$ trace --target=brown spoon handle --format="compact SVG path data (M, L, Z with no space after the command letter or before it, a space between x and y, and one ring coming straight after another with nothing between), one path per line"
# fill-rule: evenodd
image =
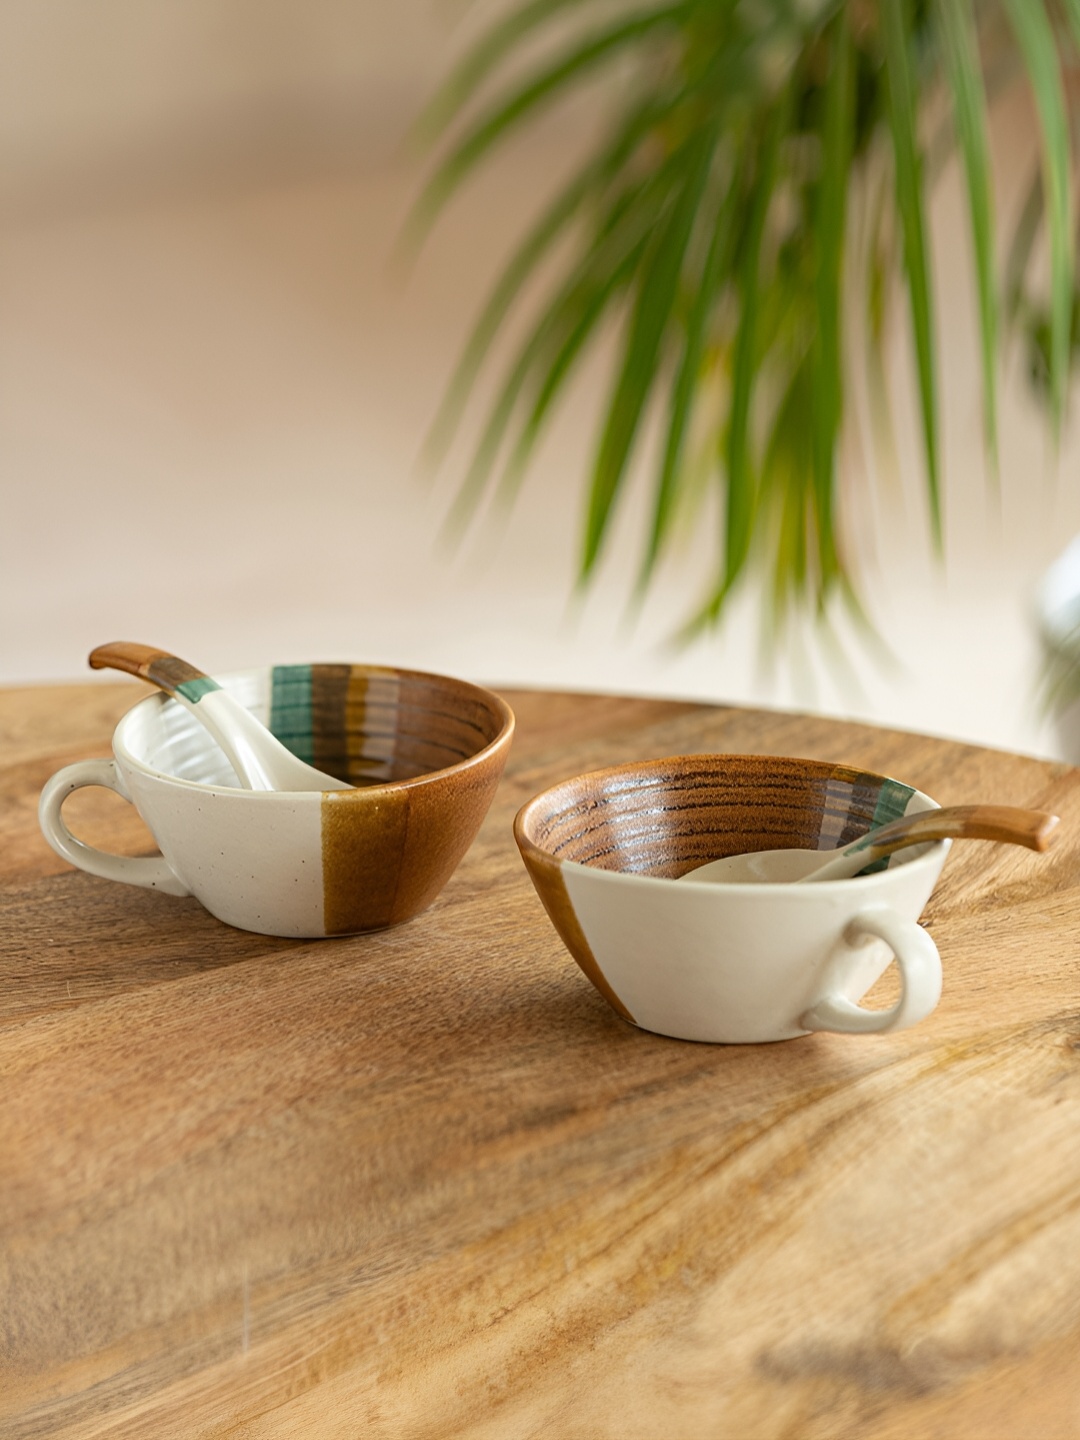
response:
M978 839L1017 844L1042 852L1052 843L1059 820L1055 815L1016 807L993 805L964 805L931 809L906 816L869 832L835 854L797 883L846 878L856 875L869 864L904 847L947 839Z
M93 668L109 668L129 673L158 687L171 695L175 694L180 686L196 684L200 689L206 687L207 679L204 673L180 658L162 650L134 642L117 641L96 647L89 656L89 665Z
M963 805L923 811L891 822L863 837L874 851L883 855L907 845L944 839L980 839L1021 845L1039 851L1047 850L1059 821L1058 817L1049 813L1002 805ZM862 842L856 842L849 850L855 849Z

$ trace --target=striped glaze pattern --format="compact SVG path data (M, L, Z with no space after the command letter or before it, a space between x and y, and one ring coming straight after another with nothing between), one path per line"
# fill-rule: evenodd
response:
M317 768L357 786L407 781L460 764L479 753L495 740L505 725L505 716L480 688L423 673L385 667L342 664L277 665L271 672L268 727L296 756Z
M729 855L781 848L799 848L826 851L848 845L871 829L902 816L915 790L895 780L840 765L790 758L737 755L693 755L660 759L577 776L535 798L518 816L518 842L558 863L567 860L599 868L676 879L698 866Z

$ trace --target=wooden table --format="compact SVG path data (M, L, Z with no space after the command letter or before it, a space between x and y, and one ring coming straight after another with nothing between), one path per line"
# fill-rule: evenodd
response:
M0 1433L4 1436L597 1437L920 1437L1080 1437L1080 771L985 749L797 716L646 701L508 692L520 729L507 777L479 840L433 909L384 934L310 943L265 939L221 926L196 904L89 878L60 862L37 835L36 793L59 764L106 751L113 722L139 692L123 684L0 692L3 769L0 1027ZM930 1021L893 1037L814 1036L775 1046L727 1048L680 1043L635 1031L608 1009L561 948L511 842L510 819L521 801L559 777L607 763L695 750L770 751L848 761L909 779L945 803L985 799L1057 810L1066 832L1048 857L979 844L956 847L925 917L943 955L946 992ZM135 853L149 848L136 816L115 797L82 791L71 804L86 837Z

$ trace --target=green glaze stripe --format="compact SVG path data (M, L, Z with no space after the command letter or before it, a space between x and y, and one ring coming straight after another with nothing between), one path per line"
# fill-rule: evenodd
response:
M175 689L176 693L191 703L196 703L206 694L221 688L217 682L208 676L203 675L193 679L176 684Z
M314 762L314 750L311 665L274 666L271 678L270 730L294 755L310 764Z
M902 817L906 812L908 804L915 793L914 788L891 779L886 779L881 787L875 807L871 828L862 843L867 847L872 845L874 832L882 826ZM873 863L865 867L858 874L871 874L888 868L892 856L883 856Z
M915 793L913 788L891 779L886 779L882 785L875 808L872 825L875 829L902 817L906 812L908 804Z

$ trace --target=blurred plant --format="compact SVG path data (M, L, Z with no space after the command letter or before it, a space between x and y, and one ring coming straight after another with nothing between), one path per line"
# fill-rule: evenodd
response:
M670 546L675 516L717 488L722 519L713 577L689 630L717 621L735 585L756 567L764 571L775 617L798 605L821 611L834 594L857 602L838 498L837 456L844 415L846 307L861 306L870 359L880 363L891 280L902 262L914 346L930 525L941 546L938 392L925 189L934 154L957 144L963 163L977 289L987 447L996 463L996 366L1003 320L1026 323L1056 429L1064 409L1073 327L1073 207L1069 123L1062 69L1080 41L1080 0L590 0L517 0L466 55L428 109L421 132L441 149L412 219L419 236L478 164L543 108L585 81L608 80L615 106L606 132L530 229L498 278L465 348L432 433L436 451L452 436L483 364L527 281L546 274L546 293L504 375L459 496L456 514L467 519L488 496L512 499L546 423L588 346L613 318L620 323L618 357L592 466L580 562L582 581L596 570L647 414L663 415L653 480L652 519L639 569L642 590ZM995 210L987 134L987 93L1024 75L1035 99L1043 158L1010 246L1003 298L995 275ZM1042 314L1024 300L1034 241L1045 231L1050 249L1049 300ZM855 194L866 197L867 224L850 224Z
M1043 663L1040 676L1039 699L1044 713L1059 714L1068 710L1080 700L1080 623L1065 632L1044 637Z

